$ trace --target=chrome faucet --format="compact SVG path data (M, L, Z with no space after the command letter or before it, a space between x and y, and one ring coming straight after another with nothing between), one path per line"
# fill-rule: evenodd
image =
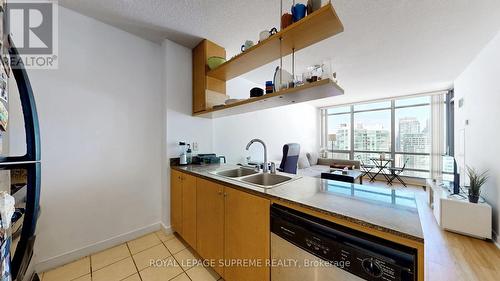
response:
M267 157L267 148L265 144L262 140L258 139L253 139L247 144L246 149L248 151L250 147L253 143L257 142L262 144L264 149L264 159L263 168L263 172L266 173L269 171Z

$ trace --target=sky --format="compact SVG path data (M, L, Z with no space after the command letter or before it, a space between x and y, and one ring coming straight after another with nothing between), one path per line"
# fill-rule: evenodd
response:
M355 125L361 123L365 129L377 129L382 128L389 131L391 130L391 123L390 110L382 110L377 111L354 113ZM398 131L398 120L407 117L415 117L420 123L420 129L422 130L426 127L426 123L430 118L430 106L422 106L420 107L404 108L396 109L395 113L396 123L396 135ZM350 115L348 114L331 116L328 123L328 131L333 133L337 131L337 125L344 123L350 123ZM416 97L418 98L413 98L396 101L396 106L402 106L425 103L430 101L430 97ZM385 102L381 102L366 104L355 105L353 110L366 110L378 108L390 107L390 101ZM333 108L328 111L332 113L343 112L350 111L349 106L342 106L344 107Z

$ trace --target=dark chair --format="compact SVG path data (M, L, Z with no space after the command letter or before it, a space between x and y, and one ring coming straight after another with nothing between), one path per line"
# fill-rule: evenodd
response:
M409 161L409 158L407 158L404 163L402 168L388 168L391 174L389 176L388 184L391 185L396 178L403 186L407 187L407 185L402 179L400 176L405 170L406 166Z
M278 169L279 171L287 173L296 174L297 172L297 168L298 160L300 152L300 144L294 143L288 143L290 144L285 144L283 147L283 155L280 166Z
M357 155L359 156L357 157L360 162L360 169L362 173L362 176L360 177L369 176L367 177L371 180L369 181L372 182L375 180L375 176L370 174L371 172L375 167L374 165L365 164L361 156Z

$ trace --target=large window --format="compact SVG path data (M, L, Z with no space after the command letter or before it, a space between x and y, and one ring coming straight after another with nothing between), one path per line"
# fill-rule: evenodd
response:
M328 136L334 136L333 139L328 140L332 142L330 148L334 147L333 150L341 150L346 151L350 150L350 141L351 119L350 114L340 114L336 115L329 116L328 129Z
M339 107L328 109L327 132L327 139L329 150L329 157L336 159L349 159L350 155L349 153L351 146L350 137L351 139L351 106L345 107Z
M358 112L354 112L354 118L355 122L354 129L354 151L367 151L390 152L391 144L391 114L390 110L377 110L379 111Z
M409 98L397 99L330 108L323 111L324 121L327 125L326 135L324 141L329 157L345 159L359 159L370 165L371 158L375 158L382 154L393 160L392 167L406 167L403 175L413 177L426 178L430 176L431 156L431 96L419 96Z
M394 113L395 117L395 138L396 142L395 151L395 160L394 167L401 167L405 166L406 171L402 175L417 177L427 177L430 169L431 138L430 97L419 97L407 99L396 100Z

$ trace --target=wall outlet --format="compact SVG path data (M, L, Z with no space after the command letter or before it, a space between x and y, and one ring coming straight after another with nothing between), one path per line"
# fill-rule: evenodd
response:
M197 142L193 142L192 145L193 152L194 151L198 151L198 143Z

